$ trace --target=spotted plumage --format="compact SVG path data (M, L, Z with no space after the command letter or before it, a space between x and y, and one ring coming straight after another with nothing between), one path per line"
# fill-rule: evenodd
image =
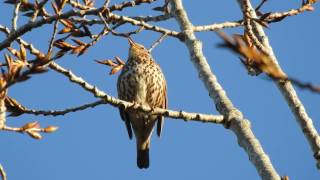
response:
M153 59L148 50L141 45L134 42L129 38L130 47L128 60L121 73L118 78L117 87L119 99L149 106L153 108L156 107L167 108L167 91L165 78L158 64ZM160 136L163 124L163 117L156 115L149 115L130 109L125 110L120 107L120 115L123 121L125 122L128 133L130 139L132 139L132 128L136 138L137 152L137 166L140 168L149 168L149 156L150 138L155 124L157 121L157 135Z

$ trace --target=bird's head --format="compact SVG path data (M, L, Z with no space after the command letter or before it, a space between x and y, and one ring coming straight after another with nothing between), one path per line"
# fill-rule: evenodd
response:
M147 49L142 45L135 42L130 38L128 38L129 46L130 44L129 53L129 57L130 57L134 59L141 59L143 57L151 57L150 53L149 53L148 49Z

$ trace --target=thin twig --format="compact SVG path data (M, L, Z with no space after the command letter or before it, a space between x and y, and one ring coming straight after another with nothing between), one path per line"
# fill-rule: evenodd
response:
M63 110L41 110L29 109L24 106L20 105L21 107L18 113L25 114L39 115L48 116L55 116L64 115L70 113L84 110L89 108L93 108L100 105L106 104L108 103L103 100L99 100L91 103L88 103L83 105L71 108L67 108Z
M81 4L78 0L76 2L72 0L69 0L68 2L73 8L81 10L87 10L93 9L95 8L91 7Z
M35 139L42 139L42 135L39 133L50 133L54 132L59 128L56 126L48 126L44 128L40 127L40 125L36 120L35 122L31 122L26 124L21 127L15 127L5 126L1 129L0 130L3 131L8 131L13 132L22 133L26 134Z
M122 37L126 37L126 38L133 34L136 34L140 32L145 28L142 26L135 30L130 32L124 33L120 33L115 31L114 29L118 27L116 27L110 28L106 20L100 12L99 15L100 18L103 22L105 26L105 30L107 30L107 32L111 32L113 35Z
M109 6L110 11L120 11L124 9L125 8L130 7L134 7L140 5L142 3L149 3L149 4L158 0L134 0L132 1L124 2L120 4L116 4L111 6L110 8Z
M150 22L155 22L164 21L169 19L172 18L172 15L168 14L164 14L166 15L150 16L130 16L128 17L139 21ZM83 17L70 17L69 20L73 21L71 22L79 23L91 26L97 24L101 24L105 23L101 20L97 18L87 19ZM122 23L117 23L117 26L119 26L125 23L126 22L120 22Z
M150 52L158 45L167 37L167 34L162 34L159 39L152 44L152 46L147 50Z
M42 53L31 44L26 42L19 37L14 40L16 41L20 44L23 44L25 48L27 48L30 52L32 54L38 57L39 55L40 57ZM1 25L0 26L0 31L4 32L7 36L9 35L11 31L10 31L8 27ZM0 64L3 65L7 65L5 64ZM31 62L33 61L28 61Z
M33 22L35 21L37 17L40 12L44 13L43 16L48 15L46 12L45 8L44 10L44 6L48 1L49 0L44 0L40 3L39 4L38 8L36 8L34 12L29 21L29 22ZM38 0L35 1L38 2Z
M3 131L7 131L16 132L20 132L21 133L23 131L22 128L18 127L15 127L5 126L0 130Z
M53 27L54 27L53 30L53 32L49 43L49 47L47 51L47 53L51 53L53 48L54 41L57 33L59 21L57 20L56 20Z
M6 172L5 171L2 165L0 163L0 175L2 179L3 180L7 180Z
M106 8L108 7L110 0L105 0L104 4L103 2L103 7Z
M19 11L21 3L21 0L18 0L15 5L14 11L13 11L12 26L12 32L14 32L16 30L17 26L17 22L19 15Z
M260 10L260 8L269 0L262 0L259 4L255 9L256 12Z
M161 27L149 24L143 21L139 21L126 16L121 16L116 14L110 13L110 14L109 18L113 21L120 22L126 22L131 24L134 25L143 27L144 29L159 32L165 34L169 35L167 36L172 36L178 38L178 39L182 39L181 34L178 32Z
M99 12L98 14L100 19L104 24L105 28L104 28L107 32L111 32L112 31L109 27L108 23L107 23L105 18L103 17L102 13Z
M21 36L27 32L32 30L32 29L40 27L45 24L50 24L54 21L61 19L66 19L72 16L81 16L81 17L85 15L98 15L98 13L105 9L97 8L99 9L81 10L70 10L65 13L63 13L59 16L53 15L44 19L44 18L41 19L34 22L30 22L24 25L19 28L14 32L11 33L6 39L1 42L0 43L0 51L5 48L9 46L11 42L12 42L17 38ZM121 16L116 14L110 13L109 19L116 22L125 22L138 26L143 26L146 30L157 31L155 32L165 33L170 36L172 36L181 39L181 34L178 32L170 30L165 28L152 25L142 21L138 21L134 19L130 18L126 16Z
M130 16L130 18L140 21L149 22L156 22L165 21L173 17L171 14L168 13L166 14L155 16Z
M284 12L278 12L272 13L265 18L264 21L271 22L277 22L281 20L286 17L298 15L306 11L312 11L313 9L312 5L320 1L315 1L311 4L306 4L296 9L292 9Z

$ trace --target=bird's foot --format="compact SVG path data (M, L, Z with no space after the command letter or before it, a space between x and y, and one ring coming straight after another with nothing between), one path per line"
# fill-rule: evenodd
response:
M157 107L151 106L150 107L150 113L152 114Z
M135 109L137 109L142 106L142 103L139 103L135 101L132 101L132 104L130 108Z

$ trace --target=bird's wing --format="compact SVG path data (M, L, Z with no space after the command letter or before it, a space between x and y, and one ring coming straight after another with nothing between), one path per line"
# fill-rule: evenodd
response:
M132 139L132 129L128 114L127 113L123 107L121 106L120 105L119 110L121 118L125 123L129 138Z
M164 89L162 96L164 97L163 100L163 101L160 107L166 109L167 109L168 104L167 91L166 81L163 81L163 85ZM157 125L157 134L160 138L161 134L161 133L164 121L164 117L163 116L159 116L158 118Z
M120 106L119 109L120 115L122 120L125 122L127 131L128 133L129 138L132 139L132 129L128 114L123 106ZM121 80L122 78L121 79L122 74L120 74L118 80L117 85L118 95L120 99L126 100L124 96L123 97L124 92L120 92L122 91L120 87Z

